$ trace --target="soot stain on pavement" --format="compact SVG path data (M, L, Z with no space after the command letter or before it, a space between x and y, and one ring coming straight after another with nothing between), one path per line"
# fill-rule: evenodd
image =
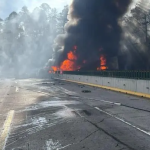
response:
M64 123L68 123L73 121L75 117L79 117L79 116L75 114L73 109L66 107L68 106L82 104L76 99L80 98L76 95L76 93L65 89L61 87L54 89L54 92L59 92L59 94L65 93L64 97L63 98L57 97L50 97L48 98L44 97L48 100L41 101L41 98L37 103L21 109L16 112L17 114L21 114L23 113L27 114L26 121L20 123L13 126L13 132L10 134L9 139L8 147L15 148L14 150L18 147L20 149L24 150L25 145L26 147L26 142L21 144L17 141L29 141L31 148L35 149L31 147L35 144L34 143L30 143L30 139L32 140L31 136L32 137L36 136L42 132L46 132L52 128L50 127L55 127L59 126ZM47 150L64 149L64 147L62 147L60 143L62 141L58 141L56 138L50 137L43 138L43 142L41 145L43 149L43 150ZM71 95L68 99L67 95ZM39 88L44 89L43 85L42 88L41 87Z
M65 100L63 101L56 100L52 101L46 101L39 103L35 105L33 105L29 107L27 107L24 109L17 111L19 114L19 112L30 111L37 110L50 107L63 107L67 105L70 105L75 104L73 105L78 104L80 104L80 102L76 101L69 101Z
M45 101L37 104L33 106L28 107L23 110L18 111L17 113L19 113L30 112L25 123L20 125L16 124L17 125L13 126L13 131L9 137L10 140L11 138L11 142L7 144L9 145L8 146L14 145L13 144L18 142L18 140L20 140L27 139L28 135L36 134L37 133L41 131L46 130L51 127L62 123L69 122L77 116L74 114L72 109L67 107L67 105L72 105L79 104L79 102L75 101L69 101L65 100L67 101ZM58 144L58 141L54 142L51 140L50 140L46 142L46 146L51 145L51 150L52 150L57 147L59 147L62 145ZM51 114L47 113L45 109L52 109L55 108ZM41 110L42 110L44 109L44 113L41 113L40 109ZM37 113L34 112L37 111ZM23 144L22 146L24 146ZM47 150L49 150L48 148ZM32 113L33 112L35 113Z
M89 90L82 90L83 93L91 93L91 91Z

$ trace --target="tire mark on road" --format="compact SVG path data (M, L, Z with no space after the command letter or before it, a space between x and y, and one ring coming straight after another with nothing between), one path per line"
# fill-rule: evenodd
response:
M150 136L150 132L144 130L126 121L125 120L114 115L101 109L97 107L94 108L101 112L110 116L124 123L125 124L126 124L131 127L149 136Z
M131 150L137 150L133 148L127 144L120 140L116 137L105 130L97 125L98 124L94 123L86 118L87 117L82 116L77 110L76 113L85 121L86 121L97 128L99 130L103 132L110 137L119 143ZM101 123L103 120L102 118Z

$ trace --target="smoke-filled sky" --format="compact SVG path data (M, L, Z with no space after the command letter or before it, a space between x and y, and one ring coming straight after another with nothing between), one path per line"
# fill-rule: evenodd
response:
M74 0L70 7L69 12L69 21L66 25L66 31L67 33L62 39L58 37L58 43L59 47L55 49L58 51L55 65L60 67L63 70L71 71L73 70L77 70L78 68L86 70L95 70L102 64L101 60L103 56L107 57L107 67L115 69L111 67L112 63L111 59L116 59L120 49L120 44L122 32L121 26L119 25L118 21L128 10L128 8L133 0L78 0ZM73 57L70 52L73 48ZM63 48L61 46L62 43L64 43ZM71 55L69 59L68 54ZM73 22L77 22L74 25ZM59 52L62 50L62 53Z
M107 68L111 70L118 69L122 70L127 69L149 69L149 58L146 57L149 56L149 52L148 52L145 47L145 51L142 55L141 49L142 45L144 48L143 42L140 40L138 48L132 48L135 42L134 40L129 44L125 41L131 41L129 35L126 39L123 34L128 33L132 38L137 39L140 37L145 37L145 35L140 36L139 34L137 35L134 33L138 32L140 26L138 20L142 20L145 11L149 11L149 6L150 0L73 0L69 10L69 20L65 27L66 31L64 35L57 36L56 43L54 59L52 59L50 63L55 62L51 69L55 70L60 69L65 71L84 70L104 70ZM122 23L121 20L125 20L124 16L125 14L127 18L131 23L135 22L136 26L134 25L127 25L126 30ZM123 51L121 41L127 46L126 55ZM134 15L134 11L136 12L136 15L140 10L141 17ZM126 61L129 56L131 57L130 62ZM145 26L140 30L145 32ZM131 34L129 29L133 30ZM138 11L134 10L136 8L138 8ZM131 19L128 14L131 14Z
M73 0L10 0L12 1L8 0L0 0L0 18L4 19L9 16L9 14L13 11L19 11L23 6L27 6L29 10L33 10L36 7L42 4L42 3L46 3L50 5L52 7L54 7L58 9L59 10L61 10L62 9L64 5L71 4L69 3Z

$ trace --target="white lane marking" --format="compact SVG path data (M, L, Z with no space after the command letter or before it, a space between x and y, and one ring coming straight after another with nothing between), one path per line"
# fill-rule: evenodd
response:
M99 100L106 103L107 103L116 105L121 106L121 103L108 101L104 100Z
M123 119L116 116L112 114L110 114L110 113L103 110L97 107L94 108L98 110L99 110L99 111L104 113L122 122L138 130L139 131L143 132L144 133L149 136L150 136L150 132L148 131L146 131L128 122Z
M72 91L70 91L62 87L57 87L57 88L65 93L65 94L74 95L74 96L78 94L77 93Z
M16 87L16 92L19 92L19 87Z
M7 116L7 118L4 124L3 129L0 136L0 150L4 150L5 148L5 144L6 146L7 139L9 135L10 129L14 114L14 110L13 110L9 111L9 112Z
M116 105L121 106L123 104L119 103L113 103Z
M56 149L59 150L60 150L68 147L75 144L76 143L71 143L73 144L69 144L60 148Z

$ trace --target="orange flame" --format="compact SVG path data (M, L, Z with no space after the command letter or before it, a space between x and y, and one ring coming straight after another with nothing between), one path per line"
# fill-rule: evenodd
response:
M73 49L73 51L70 51L67 55L67 59L62 62L60 68L62 71L72 71L80 69L80 67L76 65L77 56L76 55L77 46L74 46Z
M63 61L60 67L61 70L66 71L72 71L80 69L81 68L77 66L75 61L77 60L77 57L74 52L70 51L67 55L67 59Z
M78 47L75 45L74 47L73 45L73 50L68 53L67 55L67 59L62 62L60 67L52 66L53 71L55 72L60 70L63 71L71 71L78 70L82 67L77 66L76 63L77 58L76 53L76 51Z
M52 66L52 68L54 72L58 71L58 67L54 66Z
M106 63L106 59L104 55L101 55L100 60L100 67L96 69L99 71L102 70L106 70L107 68Z
M71 71L76 70L75 64L76 63L70 60L66 59L66 60L62 62L60 69L64 71Z
M67 55L68 55L68 59L71 60L77 60L76 54L75 56L74 54L71 50Z

